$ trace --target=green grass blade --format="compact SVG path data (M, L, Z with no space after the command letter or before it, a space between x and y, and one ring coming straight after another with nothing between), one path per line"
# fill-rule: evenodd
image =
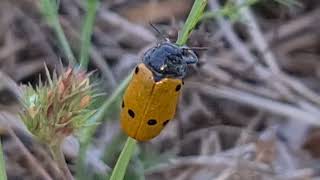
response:
M284 5L288 7L296 6L299 7L303 7L303 4L300 2L296 0L273 0L276 2L280 4Z
M81 41L82 41L81 45L80 58L80 67L86 70L89 62L89 53L91 45L91 37L95 20L96 12L99 5L99 0L87 0L87 11L85 19L83 26L81 37Z
M98 126L96 125L92 125L94 126L90 126L83 130L80 143L80 149L77 164L77 180L86 179L84 172L85 174L84 168L86 152L89 145L96 129ZM92 124L97 124L100 122L102 122L103 118L115 101L121 96L130 80L131 80L132 74L129 74L122 82L117 88L110 96L102 106L98 112L91 118L89 119L89 123Z
M2 146L2 142L0 140L0 180L7 180L6 170L5 166L4 155Z
M135 150L137 141L135 139L128 137L125 145L120 155L111 175L110 180L122 180L124 177L127 167L132 156Z
M204 11L205 6L206 7L208 0L196 0L193 5L188 17L181 32L179 33L178 38L176 42L176 44L180 45L180 46L185 44L191 33L200 19Z
M76 64L75 57L73 54L67 39L64 33L60 23L59 21L57 9L58 9L57 4L52 0L42 0L41 2L42 8L42 12L45 16L46 17L48 22L52 27L64 52L65 53L70 65L74 65Z
M123 93L125 89L129 83L131 79L132 75L132 73L129 73L131 74L127 76L110 96L102 106L99 110L93 117L89 119L89 124L99 124L103 119L105 115L113 104ZM97 127L98 126L89 126L84 133L84 135L82 141L85 143L89 143L91 140L92 136L95 131Z
M255 4L259 2L259 0L247 0L240 4L241 5L236 4L232 1L227 1L227 3L225 3L223 7L216 11L211 11L204 13L202 17L201 16L201 20L207 19L216 18L220 16L225 17L227 17L229 20L234 21L238 20L240 17L239 13L241 9L246 8Z

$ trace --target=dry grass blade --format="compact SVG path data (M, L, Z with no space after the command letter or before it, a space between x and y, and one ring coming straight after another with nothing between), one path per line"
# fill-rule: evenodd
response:
M246 104L259 109L264 110L280 115L288 117L291 119L303 121L310 124L318 126L320 125L320 121L318 119L319 114L312 114L312 113L284 103L274 101L261 97L250 94L234 89L228 87L218 86L212 86L201 84L192 81L192 85L190 82L190 88L197 89L201 86L201 92L203 93L222 98L225 98L234 101Z

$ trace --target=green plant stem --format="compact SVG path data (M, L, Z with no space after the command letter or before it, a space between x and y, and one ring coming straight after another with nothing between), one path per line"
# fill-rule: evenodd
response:
M200 19L207 4L208 0L196 0L193 5L188 17L183 27L181 32L179 34L176 43L177 44L181 46L185 44L191 33Z
M304 7L303 6L302 2L300 2L296 0L273 0L276 2L280 4L284 5L288 7L296 6L302 8L300 7Z
M124 147L121 153L113 170L111 175L110 180L122 180L124 177L127 167L132 156L135 150L137 141L135 139L128 137Z
M229 1L220 9L216 11L211 11L204 13L202 17L201 16L201 20L215 18L219 16L226 17L227 17L232 20L232 17L238 14L238 12L242 9L253 5L259 2L259 0L246 0L246 1L239 5L236 4L231 1ZM227 3L230 2L232 3Z
M106 101L99 110L93 117L89 119L89 123L92 124L98 124L103 121L103 119L105 115L109 109L112 104L122 95L124 91L131 79L132 75L132 73L129 73L131 74L127 76L116 89ZM96 126L92 126L88 127L83 140L85 143L89 143L91 140L93 133L96 131L97 125Z
M80 61L80 67L86 70L89 62L89 53L91 45L91 37L95 20L95 17L97 9L99 5L99 0L87 0L87 12L84 23L82 31L81 38L82 44L81 42Z
M80 144L80 148L77 165L77 179L79 180L83 178L85 174L84 168L85 160L85 154L91 141L93 135L96 130L97 126L99 123L103 121L103 118L109 109L112 104L121 96L128 84L131 79L132 75L133 74L129 74L122 82L110 96L102 106L98 112L91 118L90 117L89 122L93 124L97 124L86 128L84 131L83 136L81 139Z
M0 141L0 180L7 180L6 170L5 166L4 155L2 145L1 139Z
M60 169L68 180L72 180L74 179L70 171L69 170L65 160L65 158L61 148L61 143L58 143L55 145L50 146L50 147L54 160L57 162Z
M70 65L74 65L76 64L75 57L73 54L67 39L64 33L60 23L59 21L57 9L58 9L57 4L52 0L42 0L41 2L43 15L44 14L47 18L47 20L52 27L64 52L65 53Z

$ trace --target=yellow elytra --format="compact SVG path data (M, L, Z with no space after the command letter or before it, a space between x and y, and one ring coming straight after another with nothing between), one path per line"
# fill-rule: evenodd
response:
M155 83L152 73L144 64L139 64L136 68L131 81L124 95L122 104L121 121L122 128L129 136L141 141L145 141L157 136L169 121L174 117L182 83L181 79L173 79L165 78Z

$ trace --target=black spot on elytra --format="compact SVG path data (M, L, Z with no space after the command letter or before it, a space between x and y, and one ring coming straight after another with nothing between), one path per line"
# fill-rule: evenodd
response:
M163 126L166 126L170 120L167 120L163 122Z
M151 119L149 120L148 120L147 124L152 126L157 124L157 121L155 119Z
M181 89L181 84L177 85L175 90L178 91Z
M121 107L124 108L125 106L124 101L122 101L122 103Z
M133 110L129 109L128 112L129 116L133 118L135 117L135 114Z
M139 67L136 67L135 69L135 73L136 75L139 71Z

